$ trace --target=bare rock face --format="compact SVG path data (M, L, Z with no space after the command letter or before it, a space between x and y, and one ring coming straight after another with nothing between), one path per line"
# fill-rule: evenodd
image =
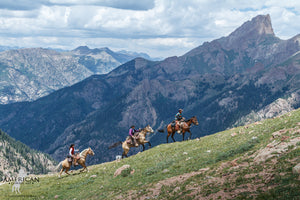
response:
M115 171L114 176L115 177L119 175L121 175L122 171L128 168L130 168L130 165L123 165L123 166L119 168Z
M206 67L201 69L204 72L217 72L223 74L231 74L254 70L254 71L261 70L267 66L277 64L291 55L300 50L299 39L299 35L289 40L281 40L274 35L270 17L269 15L260 15L246 22L228 36L217 39L209 43L207 42L200 46L192 50L183 56L184 62L192 66L191 60L211 66L211 68Z
M288 141L282 140L284 141L278 141L274 140L263 149L259 150L255 158L254 157L254 162L257 163L263 162L270 158L274 157L275 156L280 155L285 152L288 151L288 148L294 146L294 150L296 148L295 145L300 141L300 137L296 137L296 138L291 139Z
M291 111L295 108L300 101L300 93L292 93L288 98L282 99L284 98L279 98L270 104L266 106L260 110L256 112L252 112L249 114L239 119L235 124L235 125L248 124L253 123L256 121L260 121L264 119L271 118L281 115L282 115Z
M4 104L19 101L30 100L34 100L61 88L63 87L72 85L79 81L84 79L92 74L92 72L82 65L78 64L78 60L70 55L66 55L50 50L37 48L33 49L23 49L0 52L0 63L3 68L1 73L2 75L0 86L0 103Z
M295 166L294 166L292 170L294 174L300 174L300 163L299 163Z
M248 47L247 43L251 42L255 42L258 43L262 37L266 35L275 36L273 30L270 17L269 15L259 15L251 20L246 22L232 33L228 36L228 40L225 44L226 47L230 47L234 46L238 48L243 47Z

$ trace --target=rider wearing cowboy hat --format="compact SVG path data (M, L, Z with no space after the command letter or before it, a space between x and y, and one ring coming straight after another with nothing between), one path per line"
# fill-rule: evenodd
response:
M75 152L78 152L78 150L75 150L75 144L71 144L69 150L69 157L71 157L73 161L74 166L77 166L78 165L76 156Z
M184 121L184 117L182 117L182 115L183 109L179 109L177 114L175 116L174 125L173 125L175 128L176 122L179 124L179 130L177 131L180 135L181 131L181 122Z

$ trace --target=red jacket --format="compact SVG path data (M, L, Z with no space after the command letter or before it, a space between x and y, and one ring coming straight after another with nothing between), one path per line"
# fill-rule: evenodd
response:
M74 147L71 147L69 150L70 157L72 155L74 155Z

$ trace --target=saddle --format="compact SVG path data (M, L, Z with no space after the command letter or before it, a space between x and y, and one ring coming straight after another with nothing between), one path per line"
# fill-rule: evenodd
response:
M67 161L70 162L72 162L73 161L73 157L72 157L68 155L67 157ZM75 159L79 160L80 159L80 155L78 154L74 156L77 158Z
M182 121L177 121L175 122L171 122L174 124L171 124L174 131L177 131L180 135L181 133L181 129L183 128L182 125L183 127Z
M128 136L126 138L126 143L129 144L133 145L132 142L131 138L132 137ZM135 134L136 140L140 139L139 138L139 135L137 131Z
M180 128L180 122L178 121L174 122L173 123L172 121L171 126L175 131L178 131Z
M126 139L126 143L128 144L132 144L132 142L130 136L127 136Z

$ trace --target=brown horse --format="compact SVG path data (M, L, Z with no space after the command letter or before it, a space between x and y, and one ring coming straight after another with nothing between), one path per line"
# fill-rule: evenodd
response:
M87 172L88 170L85 164L86 159L87 155L91 155L94 156L94 152L93 151L90 147L82 151L79 155L80 158L77 160L78 164L79 164L84 168L80 170L80 172L84 171L86 168ZM65 173L69 175L71 175L68 172L72 165L72 162L69 162L68 159L67 157L65 160L60 162L58 166L59 167L61 163L62 167L62 168L59 174L59 178L64 170L65 170Z
M154 132L150 125L148 125L139 132L138 131L138 136L137 140L138 146L142 145L143 149L142 151L146 150L145 149L145 144L147 143L149 144L149 148L151 147L151 143L150 142L146 140L146 134L148 133L152 133ZM119 142L115 143L108 148L110 149L116 147L120 144L122 144L123 151L122 156L122 158L127 157L128 157L127 155L131 147L137 147L131 143L131 140L128 136L124 142Z
M191 139L191 133L190 128L192 124L198 125L199 124L197 119L196 116L193 116L193 117L189 119L184 121L185 122L181 122L182 124L182 128L181 133L183 137L183 141L184 141L184 137L186 132L189 132L190 134L189 138L187 139ZM174 135L176 130L171 125L171 123L167 125L167 133L168 131L167 140L167 144L168 142L168 138L171 134L171 138L173 139L173 142L175 142ZM163 128L162 130L161 128L160 132L164 132Z

